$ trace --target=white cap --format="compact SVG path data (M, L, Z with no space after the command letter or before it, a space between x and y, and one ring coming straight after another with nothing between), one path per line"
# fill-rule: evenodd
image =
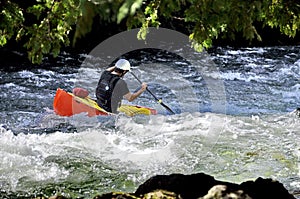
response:
M126 71L130 71L131 66L130 65L129 61L125 59L119 59L116 63L116 65L115 63L116 68Z

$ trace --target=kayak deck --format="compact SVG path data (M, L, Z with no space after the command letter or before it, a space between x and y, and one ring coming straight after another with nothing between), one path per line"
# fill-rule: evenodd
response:
M91 117L99 115L115 115L112 113L110 113L106 111L97 105L96 101L95 101L88 96L88 97L83 98L76 96L72 93L66 91L62 89L58 88L56 92L56 94L54 98L53 105L54 112L58 115L63 116L72 116L76 114L83 113L87 113L88 116ZM157 110L147 107L140 106L136 105L132 105L122 104L118 111L124 113L129 116L133 116L138 114L149 115L153 115L157 114Z

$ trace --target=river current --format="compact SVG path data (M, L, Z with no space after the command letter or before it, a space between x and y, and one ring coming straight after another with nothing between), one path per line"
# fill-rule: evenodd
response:
M188 174L201 172L212 175L217 179L238 183L260 177L278 179L295 197L300 198L300 119L293 111L300 106L300 46L287 47L239 48L222 47L211 49L208 54L210 61L214 63L214 71L204 61L192 63L171 53L147 49L125 55L132 64L134 73L143 81L147 82L150 90L174 111L175 115L170 114L148 93L143 93L134 103L158 109L159 115L127 117L121 114L113 118L87 117L84 113L70 117L61 117L52 113L53 100L57 87L70 91L75 87L82 87L88 89L92 97L99 77L105 66L94 67L93 62L82 62L87 59L96 61L88 54L72 55L64 53L58 58L59 62L37 67L20 67L16 66L2 67L0 74L0 159L0 198L51 196L59 193L68 197L80 197L91 198L97 194L114 191L131 192L152 175L178 173ZM139 87L139 83L128 73L124 78L132 92Z

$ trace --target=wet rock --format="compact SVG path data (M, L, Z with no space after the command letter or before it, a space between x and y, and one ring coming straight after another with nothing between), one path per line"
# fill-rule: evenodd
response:
M94 197L94 199L180 199L177 194L163 190L158 190L148 193L146 193L138 197L133 194L126 193L116 192L109 193Z
M211 176L202 173L187 175L180 174L162 175L155 176L147 180L146 182L139 186L135 193L137 196L141 196L152 191L160 189L168 191L173 192L183 199L195 199L205 197L210 199L215 198L222 198L223 194L225 198L229 198L230 195L235 196L231 198L264 199L268 198L277 199L296 199L293 195L289 194L282 184L277 181L273 181L272 179L268 179L258 178L257 180L244 182L241 184L237 184L221 181L216 180ZM219 187L211 189L211 188L217 185L222 185L223 189ZM211 190L210 193L215 192L216 196L207 194Z
M110 192L112 193L108 193L97 196L96 196L92 199L136 199L136 198L133 194L118 192Z
M217 181L211 176L201 173L196 174L188 175L179 174L163 175L158 175L150 178L146 182L139 186L135 193L137 196L159 189L161 189L173 192L179 195L184 199L186 198L191 199L198 198L203 196L207 194L209 189L216 185L221 184L231 186L235 186L234 184L228 183L222 183Z
M227 186L223 185L217 185L213 187L208 191L208 194L203 197L199 198L200 199L252 199L251 197L246 194L243 190L237 190L229 189Z
M244 182L240 185L241 189L245 191L247 193L254 199L263 199L267 198L278 199L295 199L295 197L288 192L283 185L283 184L277 181L271 179L267 179L259 178L254 181L250 181Z
M238 184L222 181L215 180L212 176L201 173L186 175L181 174L159 175L150 178L146 182L139 186L135 193L113 192L95 196L94 199L296 199L293 195L289 194L282 184L271 179L267 179L259 178L254 181L248 181ZM57 195L50 199L65 199L65 198Z
M143 194L143 199L157 199L155 198L160 199L181 199L178 195L172 192L170 192L162 190L156 190L158 191L151 192L144 195Z

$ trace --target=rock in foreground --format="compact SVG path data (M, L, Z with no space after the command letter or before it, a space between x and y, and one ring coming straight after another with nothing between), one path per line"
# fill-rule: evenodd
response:
M201 173L189 175L178 174L164 175L158 175L150 178L146 182L139 186L135 193L129 193L113 192L104 194L94 197L94 199L295 199L295 197L288 192L280 182L269 179L258 178L254 181L248 181L238 184L216 180L211 176Z
M240 184L236 184L232 183L215 180L212 176L207 175L203 173L197 173L199 174L185 175L180 174L162 175L154 176L138 187L135 193L136 196L142 196L147 193L157 190L164 190L168 191L173 192L179 197L183 199L195 199L199 198L208 199L227 198L254 199L294 199L295 197L288 192L280 182L269 179L258 178L257 180L244 182Z

